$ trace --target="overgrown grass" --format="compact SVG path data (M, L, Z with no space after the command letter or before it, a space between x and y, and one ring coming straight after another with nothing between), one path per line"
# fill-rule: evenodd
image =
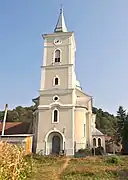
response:
M59 174L58 174L64 162L64 158L51 156L44 156L34 155L32 156L33 162L33 170L31 176L28 177L27 180L48 180L46 179L51 180L58 180L59 178Z
M123 180L127 180L128 178L128 156L100 156L80 158L71 158L65 170L61 172L63 166L66 161L66 157L43 156L36 155L26 156L25 155L23 150L17 146L1 142L0 143L0 180L48 180L84 180L119 180L117 179Z
M31 172L31 164L29 159L29 161L25 159L25 154L22 148L19 147L15 145L0 141L0 180L22 180L26 179L27 175Z
M81 158L77 159L75 158L70 160L70 162L68 166L61 176L61 179L64 180L115 180L122 179L127 180L128 178L128 157L119 157L121 158L114 156L110 157L96 156L97 157L93 157Z

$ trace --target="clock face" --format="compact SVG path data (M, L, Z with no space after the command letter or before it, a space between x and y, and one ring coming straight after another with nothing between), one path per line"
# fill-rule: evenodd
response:
M55 39L54 42L55 45L58 45L62 43L62 40L60 39Z

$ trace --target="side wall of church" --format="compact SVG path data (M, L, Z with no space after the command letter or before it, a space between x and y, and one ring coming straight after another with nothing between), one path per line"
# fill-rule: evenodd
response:
M77 151L82 148L84 149L86 146L86 137L87 139L86 134L86 128L87 130L86 124L87 126L86 121L86 109L84 108L76 108L75 111L75 123L74 130L75 138L74 138L76 146L76 151Z

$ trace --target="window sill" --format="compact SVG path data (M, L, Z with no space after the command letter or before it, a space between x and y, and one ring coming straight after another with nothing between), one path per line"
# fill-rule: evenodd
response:
M58 124L60 122L52 122L52 124Z
M61 65L61 62L52 62L52 65Z

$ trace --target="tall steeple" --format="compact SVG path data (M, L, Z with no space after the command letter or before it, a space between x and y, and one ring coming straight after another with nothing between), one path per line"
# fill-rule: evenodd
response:
M61 6L60 13L55 29L54 32L67 32L67 28L65 24L64 13L63 14L63 9Z

